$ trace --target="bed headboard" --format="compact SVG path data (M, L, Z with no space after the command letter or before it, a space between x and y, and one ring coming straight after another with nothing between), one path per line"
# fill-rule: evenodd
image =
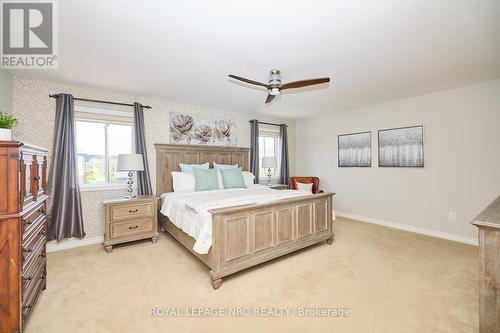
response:
M216 146L194 145L162 144L155 144L156 152L156 191L158 196L164 193L173 191L171 171L180 171L179 163L193 164L199 164L209 162L212 168L214 162L221 164L239 164L243 171L249 171L249 166L250 148Z

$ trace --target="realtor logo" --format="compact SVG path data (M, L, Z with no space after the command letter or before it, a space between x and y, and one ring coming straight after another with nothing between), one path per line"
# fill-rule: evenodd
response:
M53 69L57 68L57 46L56 11L56 5L54 1L39 1L33 2L12 0L12 1L2 1L2 22L1 29L2 43L1 68L32 69Z

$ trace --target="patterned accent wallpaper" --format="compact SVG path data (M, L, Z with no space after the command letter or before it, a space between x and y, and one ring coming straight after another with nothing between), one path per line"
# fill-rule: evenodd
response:
M13 139L29 143L52 150L55 104L55 99L49 98L49 94L58 93L70 93L77 97L129 103L136 101L145 105L151 105L152 109L145 109L146 140L149 166L152 179L153 192L155 192L156 174L155 143L169 143L169 113L173 112L215 116L233 119L236 123L238 147L250 147L250 129L249 120L256 119L269 122L288 123L290 167L290 174L293 175L295 170L295 122L282 120L259 114L246 114L196 105L183 104L141 96L127 94L113 91L58 82L35 80L13 77L13 113L18 120L18 124L13 130ZM125 194L125 191L110 190L82 191L82 202L84 209L84 224L87 237L95 237L104 235L104 209L102 203L104 198ZM76 101L76 105L133 112L132 107L108 105Z

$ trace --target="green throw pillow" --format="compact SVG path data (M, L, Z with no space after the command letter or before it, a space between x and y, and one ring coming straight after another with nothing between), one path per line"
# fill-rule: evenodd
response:
M202 169L196 167L192 169L195 180L195 191L199 191L218 190L219 188L217 174L217 170L213 169Z
M239 188L247 188L245 184L241 168L230 168L226 169L218 169L221 174L223 181L224 189Z

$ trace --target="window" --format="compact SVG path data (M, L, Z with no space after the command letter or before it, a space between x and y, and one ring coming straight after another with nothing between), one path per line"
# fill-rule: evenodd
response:
M276 157L279 166L279 149L280 145L279 142L280 132L278 127L264 126L262 124L259 130L259 163L260 167L259 172L259 178L262 180L267 179L268 169L262 168L262 157L267 156L271 156ZM279 168L274 168L276 169L271 169L271 174L273 179L279 178Z
M104 114L98 114L95 109L93 112L76 112L76 136L78 167L79 182L83 187L106 186L124 184L128 178L128 172L117 172L117 154L132 153L133 135L133 127L131 118L112 117Z

